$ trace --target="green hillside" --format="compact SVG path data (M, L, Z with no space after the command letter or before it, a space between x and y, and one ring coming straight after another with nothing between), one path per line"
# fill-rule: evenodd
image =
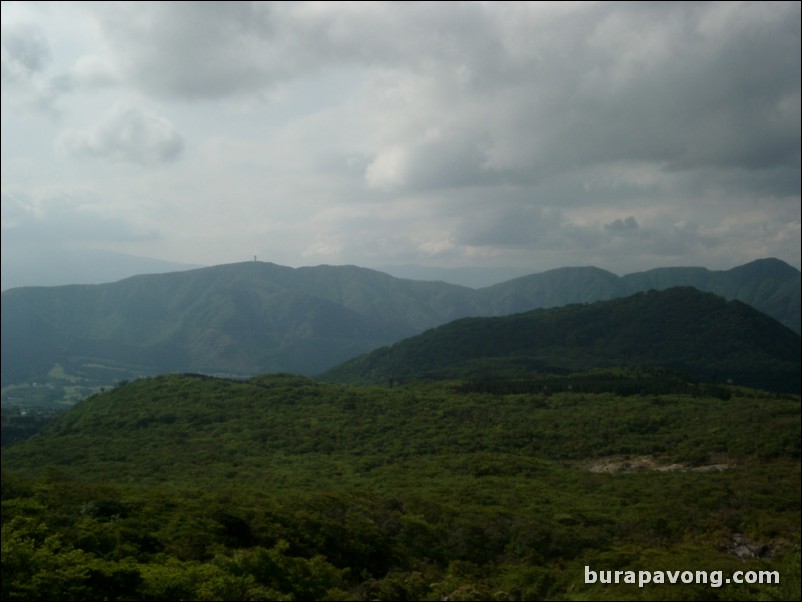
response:
M279 375L236 381L189 375L164 376L127 383L78 403L36 436L5 448L2 457L2 600L252 600L305 599L376 600L799 599L800 399L733 387L714 397L666 372L597 372L594 391L504 393L472 392L465 381L363 388ZM585 570L653 571L704 570L728 578L736 571L768 571L780 584L751 584L604 585L584 582ZM635 384L626 397L605 390L604 383Z
M626 298L540 310L496 318L467 318L453 322L347 362L325 373L324 378L341 382L378 383L416 378L480 378L488 370L497 376L501 370L508 378L519 378L534 372L561 372L620 366L658 366L683 372L694 378L711 382L730 382L777 391L800 392L800 337L771 318L738 301L727 301L713 294L679 287L657 292L639 293Z

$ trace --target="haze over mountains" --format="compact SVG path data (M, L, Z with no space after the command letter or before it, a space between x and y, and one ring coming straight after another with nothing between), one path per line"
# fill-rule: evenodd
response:
M178 272L134 277L109 284L19 288L2 292L2 384L41 381L58 365L68 376L117 379L146 374L181 371L241 375L275 372L317 374L351 358L456 319L471 316L500 316L535 309L624 297L641 290L691 286L749 304L799 332L800 300L800 271L776 259L765 259L725 271L710 271L703 268L664 268L620 277L594 267L561 268L478 289L443 283L401 279L373 270L351 266L286 267L264 262L246 262Z
M25 286L58 286L72 284L95 284L113 282L138 274L148 274L172 272L203 267L199 265L185 264L103 250L79 249L70 249L63 247L50 247L46 245L25 245L15 244L3 249L2 258L2 275L0 279L0 289L4 291L13 288Z
M531 269L507 267L457 267L447 268L407 264L405 265L391 265L377 266L373 269L384 272L398 278L429 281L440 281L472 288L482 288L534 273Z

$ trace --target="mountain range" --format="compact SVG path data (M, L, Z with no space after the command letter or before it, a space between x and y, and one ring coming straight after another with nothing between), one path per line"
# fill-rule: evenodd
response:
M138 276L107 284L17 288L2 292L2 384L42 381L57 368L66 378L113 381L138 375L182 371L235 375L282 372L316 375L346 360L460 318L472 316L499 316L536 309L625 297L638 291L690 286L749 304L799 333L800 325L800 271L777 259L763 259L725 271L712 271L701 268L663 268L621 277L594 267L567 267L527 276L479 289L444 283L401 279L373 270L351 266L286 267L266 262L247 262L169 273Z

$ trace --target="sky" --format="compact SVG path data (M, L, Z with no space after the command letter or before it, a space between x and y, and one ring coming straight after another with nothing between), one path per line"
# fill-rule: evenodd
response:
M800 268L800 2L114 2L3 2L2 10L2 252L5 260L29 248L105 250L203 266L257 259L295 267L324 264L514 267L538 272L560 267L593 265L621 274L664 266L698 266L724 270L759 258L776 257Z

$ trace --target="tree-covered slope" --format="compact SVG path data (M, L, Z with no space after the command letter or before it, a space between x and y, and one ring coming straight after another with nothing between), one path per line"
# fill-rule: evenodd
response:
M383 383L393 379L474 377L491 368L496 374L502 368L512 377L535 371L581 370L618 366L659 366L684 372L695 378L716 382L731 382L780 391L800 391L800 337L773 319L738 301L727 302L720 297L691 288L678 288L637 294L621 299L538 310L503 317L461 319L347 362L324 374L324 378L343 381Z
M711 390L660 370L614 370L574 376L577 388L560 392L547 386L534 393L501 395L472 392L469 381L414 384L389 388L332 384L294 375L267 375L240 381L192 374L158 376L121 383L112 390L89 397L55 418L39 435L3 449L2 468L39 476L56 469L71 478L137 482L144 477L152 481L215 480L224 466L254 485L273 472L275 487L290 476L292 460L310 454L333 454L357 463L349 470L367 470L413 457L499 452L553 460L577 460L627 454L655 454L666 462L704 462L714 459L713 449L732 458L799 454L799 424L791 415L800 413L798 399L729 386L726 398L708 395ZM642 388L622 397L614 391L627 381ZM767 406L766 420L763 425L753 422L762 402ZM321 485L334 483L338 475L315 474ZM721 410L731 402L737 404L743 413ZM552 384L553 376L542 376L543 385ZM721 428L721 433L710 433L712 423ZM581 384L601 383L592 391ZM276 454L286 460L286 467L277 462ZM304 483L314 475L297 476Z
M706 396L703 388L671 391L679 382L662 372L598 373L599 380L653 381L652 391L622 397L605 390L503 394L466 391L463 383L450 382L367 388L323 383L296 376L274 375L239 381L188 375L171 375L129 382L79 402L38 435L3 449L2 600L218 600L335 599L344 600L799 599L799 399L728 386L729 400ZM727 584L603 585L583 582L585 566L598 570L668 570L777 571L779 585Z

